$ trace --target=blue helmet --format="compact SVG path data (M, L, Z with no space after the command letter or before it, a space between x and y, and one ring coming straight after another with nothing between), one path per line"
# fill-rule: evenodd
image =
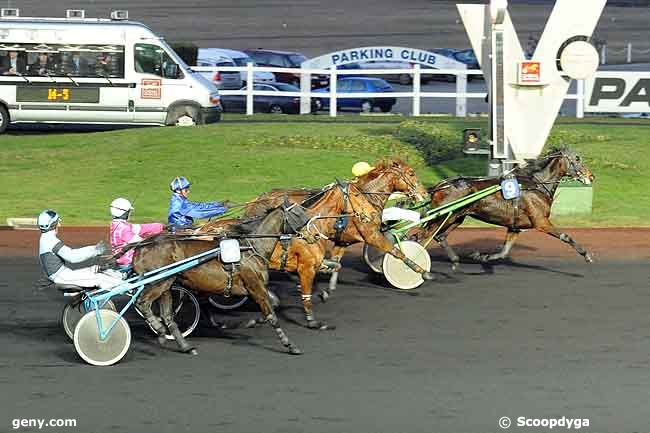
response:
M177 176L171 181L170 185L170 189L173 191L177 191L182 190L188 188L192 184L185 177L181 176Z

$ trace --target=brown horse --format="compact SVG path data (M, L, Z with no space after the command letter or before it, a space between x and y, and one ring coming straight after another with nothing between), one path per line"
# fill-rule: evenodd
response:
M137 301L137 306L143 314L145 319L159 335L165 336L165 325L183 352L197 353L183 337L172 317L170 287L175 280L187 288L202 294L222 293L227 292L240 296L250 296L259 306L265 319L275 330L281 342L291 354L301 354L300 350L289 340L280 326L267 294L268 274L267 262L273 251L279 234L290 232L285 220L286 214L284 209L280 208L271 211L264 218L258 218L256 222L246 222L236 225L230 225L227 232L230 236L239 234L243 237L242 245L251 249L243 252L238 266L226 265L215 259L185 271L175 276L146 288ZM216 247L218 243L205 240L184 240L181 236L161 235L137 247L133 262L135 271L139 274L179 261ZM164 326L152 310L152 303L160 298L160 309ZM161 344L165 341L159 338Z
M493 254L481 254L477 251L470 257L483 261L502 259L507 257L522 230L535 229L559 239L569 244L588 262L592 262L591 255L568 235L555 228L549 219L552 205L557 187L563 178L568 177L590 185L593 181L594 175L577 154L565 148L554 148L545 155L521 167L516 168L513 173L521 186L520 198L505 200L501 192L495 193L462 208L448 218L444 216L410 232L409 236L426 246L434 238L446 251L454 269L458 267L459 257L447 242L447 235L460 225L468 215L488 223L507 227L508 231L501 251ZM503 178L488 178L458 177L441 182L429 189L431 209L500 183Z
M314 279L317 272L321 269L326 253L331 246L338 247L341 255L346 247L357 242L365 242L404 261L417 272L422 273L425 279L432 279L432 275L404 256L399 248L395 248L380 232L382 210L389 195L396 191L405 193L415 198L423 198L424 189L418 180L413 169L401 161L385 161L376 165L374 170L352 182L346 184L336 183L295 204L307 214L309 222L301 232L304 237L293 238L288 242L278 242L270 258L269 269L298 273L301 287L303 306L308 327L314 329L327 329L327 325L315 320L311 298ZM304 197L301 190L288 190L297 193L292 196L275 191L262 196L268 201L265 205L275 205L279 202ZM207 224L202 230L210 233L211 228ZM335 264L337 274L340 267L340 259ZM253 205L260 206L260 201L256 200Z

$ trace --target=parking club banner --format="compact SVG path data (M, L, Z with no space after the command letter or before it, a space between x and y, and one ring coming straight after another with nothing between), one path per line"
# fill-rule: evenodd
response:
M353 63L360 63L372 61L387 61L411 63L413 64L417 63L425 66L434 67L438 69L466 69L465 64L444 56L431 52L414 48L387 46L378 46L374 47L364 47L348 49L327 54L307 61L302 64L303 68L325 69Z

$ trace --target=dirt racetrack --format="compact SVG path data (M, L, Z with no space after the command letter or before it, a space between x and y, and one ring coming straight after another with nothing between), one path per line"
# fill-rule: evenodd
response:
M518 421L551 418L581 419L581 431L611 433L648 432L647 391L650 387L650 298L648 294L648 230L566 230L596 253L596 263L589 265L560 242L526 233L511 260L489 266L463 261L461 273L451 274L447 263L433 250L436 280L408 293L391 289L379 279L369 277L357 253L346 257L338 291L327 304L315 303L316 317L338 327L333 331L319 332L305 329L295 284L283 274L272 275L272 285L283 301L278 314L287 333L304 352L299 358L285 354L270 327L220 331L204 326L191 339L200 352L196 357L176 353L172 345L162 349L137 316L127 315L134 337L128 354L117 366L101 368L83 364L57 322L65 300L56 292L34 288L40 271L34 252L36 231L0 231L0 403L0 431L12 431L13 419L76 419L75 429L42 428L52 432L167 432L388 433L483 433L500 431L498 420L507 415L512 421L511 432L546 432L549 428L517 426ZM466 253L476 247L494 248L502 232L466 228L451 238ZM61 238L78 245L101 239L103 231L66 229ZM240 320L256 313L250 310L225 319Z

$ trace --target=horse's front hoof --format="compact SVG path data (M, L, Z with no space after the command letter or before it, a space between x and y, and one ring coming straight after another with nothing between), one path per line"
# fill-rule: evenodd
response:
M590 253L585 253L584 258L587 263L593 263L593 258Z
M336 328L323 322L313 320L315 321L308 321L307 325L309 329L318 330L322 330L320 331L327 330L332 330Z
M321 291L319 294L319 296L322 302L324 303L328 300L330 296L328 292L324 291Z
M185 352L191 355L196 356L198 355L198 351L195 349L193 348L191 349L187 352Z
M423 279L428 281L433 280L435 279L435 275L433 273L429 272L425 272L421 274Z
M288 353L294 355L302 355L303 353L298 347L291 345L288 349Z

